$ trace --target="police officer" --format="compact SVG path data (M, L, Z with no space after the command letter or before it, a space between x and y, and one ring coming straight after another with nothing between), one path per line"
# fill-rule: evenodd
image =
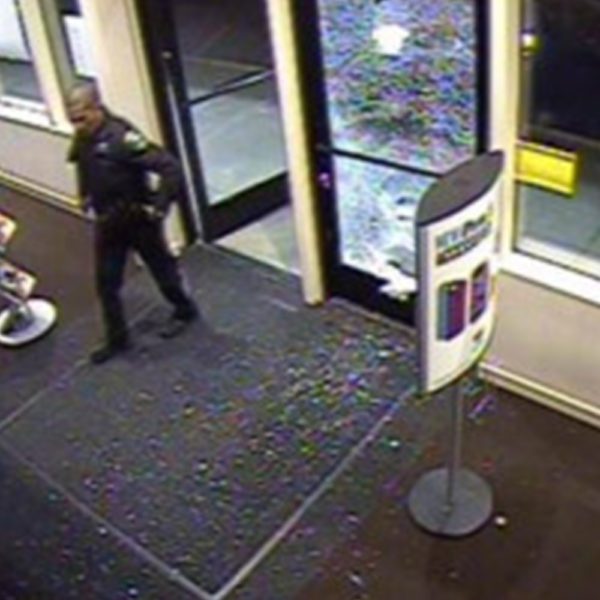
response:
M182 177L176 159L163 149L149 142L138 130L125 120L111 114L102 104L96 88L91 84L76 86L68 97L68 114L76 133L67 159L76 165L80 196L85 211L95 216L95 263L97 292L99 296L106 332L105 343L91 354L90 361L99 365L131 346L120 293L129 249L137 251L149 269L163 295L174 307L172 317L161 332L162 337L171 337L181 332L186 325L198 317L199 310L184 289L176 260L167 248L163 233L163 221L170 204L180 192Z

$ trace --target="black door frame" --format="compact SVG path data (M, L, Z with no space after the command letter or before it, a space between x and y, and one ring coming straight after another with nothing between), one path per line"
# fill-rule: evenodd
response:
M287 203L289 194L287 180L287 172L273 177L247 189L220 204L210 206L203 176L202 159L194 133L190 107L195 102L207 100L256 84L261 79L255 74L250 74L247 82L236 80L199 99L188 100L181 57L177 41L176 29L171 2L160 0L136 0L145 51L150 63L152 91L157 101L162 131L169 149L178 155L188 172L188 185L193 191L180 201L187 241L191 242L199 237L206 242L210 242L250 222Z
M300 69L305 97L304 107L311 153L311 168L317 192L317 200L323 229L322 235L327 294L341 296L414 327L415 322L416 294L403 302L386 297L377 290L384 282L372 276L341 264L339 257L339 240L335 190L336 186L332 162L335 155L366 159L373 164L381 164L423 175L439 177L441 175L424 170L339 150L332 146L329 126L321 40L318 0L304 0L293 4L293 21L302 35L298 35ZM489 149L489 82L488 75L489 55L489 0L474 0L475 7L477 95L477 142L476 153L483 153Z

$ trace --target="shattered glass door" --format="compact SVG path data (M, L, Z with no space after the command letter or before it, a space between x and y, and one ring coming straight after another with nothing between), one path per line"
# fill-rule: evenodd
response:
M442 174L478 152L478 98L477 1L470 0L318 0L324 79L338 235L338 258L342 265L373 276L384 282L380 290L391 295L414 291L414 217L417 205L428 187Z

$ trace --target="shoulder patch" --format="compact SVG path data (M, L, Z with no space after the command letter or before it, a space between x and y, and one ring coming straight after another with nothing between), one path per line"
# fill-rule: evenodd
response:
M149 148L149 143L147 138L138 131L134 130L127 130L123 138L123 142L127 149L133 152L142 152Z

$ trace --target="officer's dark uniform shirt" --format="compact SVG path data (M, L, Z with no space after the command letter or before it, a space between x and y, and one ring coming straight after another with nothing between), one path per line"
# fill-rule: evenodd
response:
M144 203L152 205L161 212L165 212L169 204L181 190L181 172L177 161L166 151L148 141L138 130L125 120L106 112L106 120L100 128L92 137L76 136L68 153L68 160L76 164L79 193L80 197L89 202L98 216L110 216L126 212Z

